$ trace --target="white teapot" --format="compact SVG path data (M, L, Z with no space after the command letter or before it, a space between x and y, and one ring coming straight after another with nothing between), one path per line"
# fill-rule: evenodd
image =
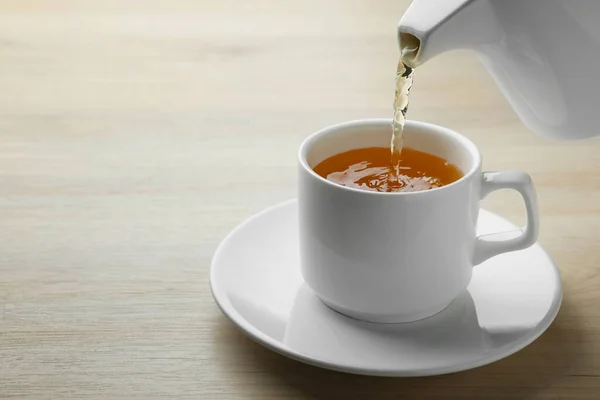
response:
M415 50L404 52L403 60L408 66L415 67L446 51L459 48L475 50L522 121L538 135L565 140L588 138L600 135L600 0L414 0L399 23L398 30L401 50Z

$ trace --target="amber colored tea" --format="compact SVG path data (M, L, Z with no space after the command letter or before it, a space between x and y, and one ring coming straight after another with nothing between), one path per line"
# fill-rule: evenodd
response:
M397 168L398 174L397 179L390 179L391 164L389 147L373 147L352 150L335 155L326 159L313 168L314 172L328 180L340 185L369 191L388 192L410 192L428 190L446 185L456 181L463 176L462 172L454 165L439 157L407 147L403 148Z

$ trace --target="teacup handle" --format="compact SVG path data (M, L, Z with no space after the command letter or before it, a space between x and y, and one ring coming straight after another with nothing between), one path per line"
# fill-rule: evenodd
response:
M492 257L504 253L524 249L534 244L537 240L539 228L539 222L535 190L530 176L524 172L520 171L502 171L498 172L487 172L483 173L483 177L481 191L481 200L494 191L502 189L513 189L520 193L525 203L527 218L527 223L524 229L520 229L504 232L477 236L476 241L474 254L473 265L477 265Z

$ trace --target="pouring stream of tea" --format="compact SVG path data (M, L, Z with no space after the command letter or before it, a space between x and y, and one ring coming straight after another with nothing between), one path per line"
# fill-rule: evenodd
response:
M414 69L406 65L404 61L405 57L413 55L419 49L412 47L402 47L396 75L396 87L394 103L394 114L392 126L391 153L391 161L390 172L388 176L388 191L392 191L392 187L404 186L405 183L400 180L400 159L403 141L403 131L406 119L406 114L408 107L410 90L413 83Z

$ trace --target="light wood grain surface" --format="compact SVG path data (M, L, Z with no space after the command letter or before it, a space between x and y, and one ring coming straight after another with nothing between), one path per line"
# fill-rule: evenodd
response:
M390 115L397 55L395 28L408 0L367 0L171 0L0 0L0 399L298 399L311 398L376 399L421 398L600 399L600 281L597 230L600 225L600 141L561 143L535 137L521 124L473 54L453 51L434 60L417 70L409 117L448 126L470 137L482 149L485 169L523 169L532 175L537 186L542 220L541 241L560 266L565 292L562 310L549 331L525 350L493 365L462 373L422 379L389 379L352 376L318 369L276 355L245 338L222 316L211 297L208 279L212 252L227 232L249 215L296 194L295 152L302 139L320 127L350 119ZM484 205L518 223L525 217L517 195L499 193Z

